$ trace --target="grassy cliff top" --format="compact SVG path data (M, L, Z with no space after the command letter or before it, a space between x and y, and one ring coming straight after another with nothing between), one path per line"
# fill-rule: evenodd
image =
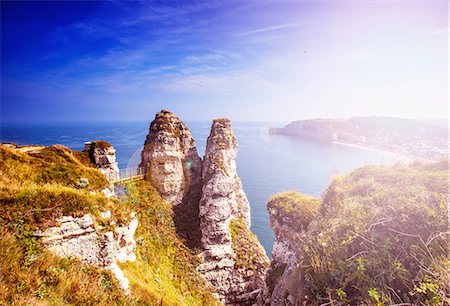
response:
M195 270L196 258L179 240L173 222L171 205L163 200L155 189L146 182L131 183L115 187L121 190L122 197L109 199L100 191L109 185L106 179L89 160L87 153L70 150L64 146L18 148L14 146L0 146L0 247L2 254L0 261L0 276L0 305L215 305L216 301L204 281ZM130 280L131 294L127 295L119 289L118 281L109 272L73 259L59 258L49 253L32 234L35 229L56 225L55 219L63 215L80 216L89 213L94 216L96 229L113 230L116 225L125 224L129 221L131 211L135 211L140 224L134 237L139 242L135 251L137 261L119 264L125 275ZM100 219L100 212L111 210L111 219L107 221Z
M109 142L102 140L96 140L94 141L89 142L86 144L89 144L95 147L99 147L105 149L111 148L113 147Z
M408 303L416 305L442 305L450 302L450 288L448 282L448 272L450 268L448 257L449 248L448 213L449 163L447 159L433 163L386 166L369 166L358 169L349 174L336 177L323 194L321 204L314 217L315 222L309 223L298 245L298 269L292 273L287 283L285 296L290 296L296 301L310 305L317 305L328 302L348 304L381 305ZM297 194L285 193L274 197L268 206L296 215L301 219L309 209L311 200Z
M282 222L282 220L290 219L292 225L294 225L296 229L306 228L311 221L315 218L318 213L321 203L320 199L301 194L294 191L289 191L276 194L270 198L267 206L272 217L278 219Z

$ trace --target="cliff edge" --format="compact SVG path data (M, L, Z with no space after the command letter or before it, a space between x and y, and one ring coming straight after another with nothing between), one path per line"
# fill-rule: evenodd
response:
M381 305L406 304L419 305L442 305L450 303L450 290L448 279L450 264L448 260L448 186L449 164L447 159L431 163L414 163L410 165L380 166L367 166L356 170L349 174L336 177L320 198L313 198L294 192L285 192L276 195L269 200L268 205L271 226L274 231L276 239L274 246L271 267L266 277L267 291L261 304L280 305L317 305L330 304Z

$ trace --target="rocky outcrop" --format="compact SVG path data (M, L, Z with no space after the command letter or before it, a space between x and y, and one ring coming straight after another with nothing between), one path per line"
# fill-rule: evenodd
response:
M275 240L272 251L272 258L269 270L266 275L266 287L264 290L260 304L271 305L282 305L283 298L283 294L286 290L287 285L286 280L291 279L292 271L295 271L297 260L296 248L299 242L294 226L296 221L291 217L285 215L282 209L279 209L274 205L269 202L269 206L268 210L270 218L270 225L275 235Z
M202 164L196 148L195 142L190 131L182 121L174 114L166 110L163 110L157 114L150 127L141 156L142 160L141 165L144 169L146 178L152 182L152 183L164 198L175 206L180 204L188 190L194 185L201 184L201 172Z
M213 122L205 153L202 175L204 183L199 208L200 227L202 235L201 239L203 250L203 263L197 268L216 289L221 300L228 304L253 304L261 289L264 285L264 276L268 264L268 260L262 247L250 231L250 209L248 200L242 188L242 184L237 174L235 159L237 152L237 142L231 127L230 119L217 119ZM247 253L250 249L252 253Z
M189 247L200 247L200 235L198 213L198 203L201 195L202 183L202 162L197 152L196 145L191 133L185 124L174 114L166 110L162 110L156 114L155 118L151 124L141 155L142 160L140 165L144 170L146 180L150 181L154 187L158 190L163 198L174 205L175 219L177 230L181 237L185 239Z
M48 228L44 231L34 233L48 249L55 254L62 257L72 257L77 258L88 264L93 264L111 270L119 281L121 288L127 291L129 288L129 282L117 264L117 262L136 261L136 257L134 251L136 243L133 237L138 225L138 221L133 212L131 220L127 226L119 226L113 231L106 231L94 225L94 221L91 215L87 214L80 218L68 216L64 216L56 220L61 225ZM108 211L101 214L103 218L107 219L112 215Z
M99 141L85 142L85 152L88 152L90 159L105 176L111 183L118 179L119 171L118 164L116 161L116 152L113 146L106 141L98 140Z
M304 241L305 230L316 218L321 201L320 199L310 197L294 192L284 192L273 196L269 201L267 206L270 219L270 225L275 235L275 241L273 247L270 268L266 274L266 285L259 301L259 305L283 305L287 301L293 305L295 305L294 301L298 301L303 294L299 285L302 281L298 272L300 256L298 250L302 248L302 241Z
M268 209L269 215L270 225L275 235L275 241L273 246L272 255L272 263L276 265L287 264L289 260L295 252L296 246L295 242L297 241L296 237L297 233L293 230L295 227L296 220L291 216L285 215L284 211L276 207L276 205L271 205L270 206L271 202L269 202Z
M213 121L203 163L198 155L194 139L186 125L174 114L166 110L161 110L156 116L150 127L143 151L141 166L145 172L145 176L167 201L172 202L174 209L174 219L179 235L186 240L187 245L192 248L199 248L203 250L201 256L203 261L197 269L216 289L220 299L227 304L253 305L264 286L264 276L269 264L263 248L250 230L250 206L236 171L237 142L228 119L218 119Z

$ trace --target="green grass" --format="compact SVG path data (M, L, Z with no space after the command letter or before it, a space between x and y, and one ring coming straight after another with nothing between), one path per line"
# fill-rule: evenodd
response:
M269 202L269 207L275 207L289 215L295 215L294 222L299 222L304 231L297 251L300 255L297 263L299 267L290 279L286 288L296 288L286 291L286 296L301 290L307 298L301 297L299 302L309 305L316 305L334 300L346 304L359 304L382 305L405 303L413 303L417 305L448 305L450 301L450 289L448 281L448 272L450 268L449 253L448 212L448 160L430 164L422 164L386 166L368 166L354 171L347 175L337 177L322 195L322 204L311 211L308 202L302 197L291 193L275 196L276 203Z
M0 232L0 247L2 251L2 257L0 261L0 305L7 305L120 305L131 304L132 300L121 291L117 282L110 272L91 266L87 266L76 260L59 258L35 246L34 258L30 263L29 259L31 244L37 242L30 242L27 236L19 236L2 228Z
M295 230L301 230L307 227L310 222L317 216L321 203L321 199L310 197L293 191L289 191L276 194L269 199L267 206L269 210L275 210L277 214L272 216L276 218L282 223L285 218L295 221L291 223L296 226Z
M55 146L47 147L35 152L23 153L18 150L0 147L0 175L0 183L6 187L19 187L34 183L40 185L48 183L53 184L57 183L69 187L80 188L80 180L87 179L89 183L86 189L90 191L98 191L105 188L109 185L107 180L99 171L94 168L94 165L87 161L86 157L78 159L85 154L84 153L72 151L62 146L56 145Z
M230 228L232 239L232 247L236 257L235 265L235 269L249 271L262 270L267 269L269 264L264 252L261 248L258 240L255 234L254 234L246 227L242 218L235 219L232 219L230 223Z
M198 259L178 239L174 225L172 206L163 200L155 189L146 182L131 183L121 186L124 195L118 199L107 199L100 190L108 186L107 180L90 162L86 154L58 146L29 151L0 146L0 247L2 254L0 261L0 305L213 305L217 304L205 282L194 269ZM81 216L87 213L93 214L97 228L100 224L111 231L115 226L128 223L131 211L135 211L140 222L135 237L138 243L136 249L137 261L120 264L131 285L131 294L126 296L111 273L96 267L86 265L76 260L59 258L46 251L32 235L34 230L55 225L55 219L63 215ZM113 212L109 221L101 220L99 213L106 210ZM88 184L78 184L87 180Z
M166 305L214 305L216 302L211 294L212 288L207 287L204 281L195 271L195 267L198 263L197 259L185 245L178 238L174 224L172 206L162 199L149 182L141 181L135 184L131 183L121 186L127 195L124 201L137 213L140 223L135 237L139 240L137 252L138 261L121 264L126 277L130 280L131 286L135 292L150 292L151 305L162 303Z

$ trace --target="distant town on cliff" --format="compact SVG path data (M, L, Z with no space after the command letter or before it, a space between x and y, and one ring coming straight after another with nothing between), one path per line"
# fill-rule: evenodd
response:
M281 128L273 127L268 131L272 134L279 134L345 144L351 144L364 146L372 148L390 151L396 153L402 154L413 159L418 159L432 160L441 158L445 156L449 153L448 146L448 128L415 120L407 119L383 117L352 117L348 119L324 119L302 120L295 121Z

